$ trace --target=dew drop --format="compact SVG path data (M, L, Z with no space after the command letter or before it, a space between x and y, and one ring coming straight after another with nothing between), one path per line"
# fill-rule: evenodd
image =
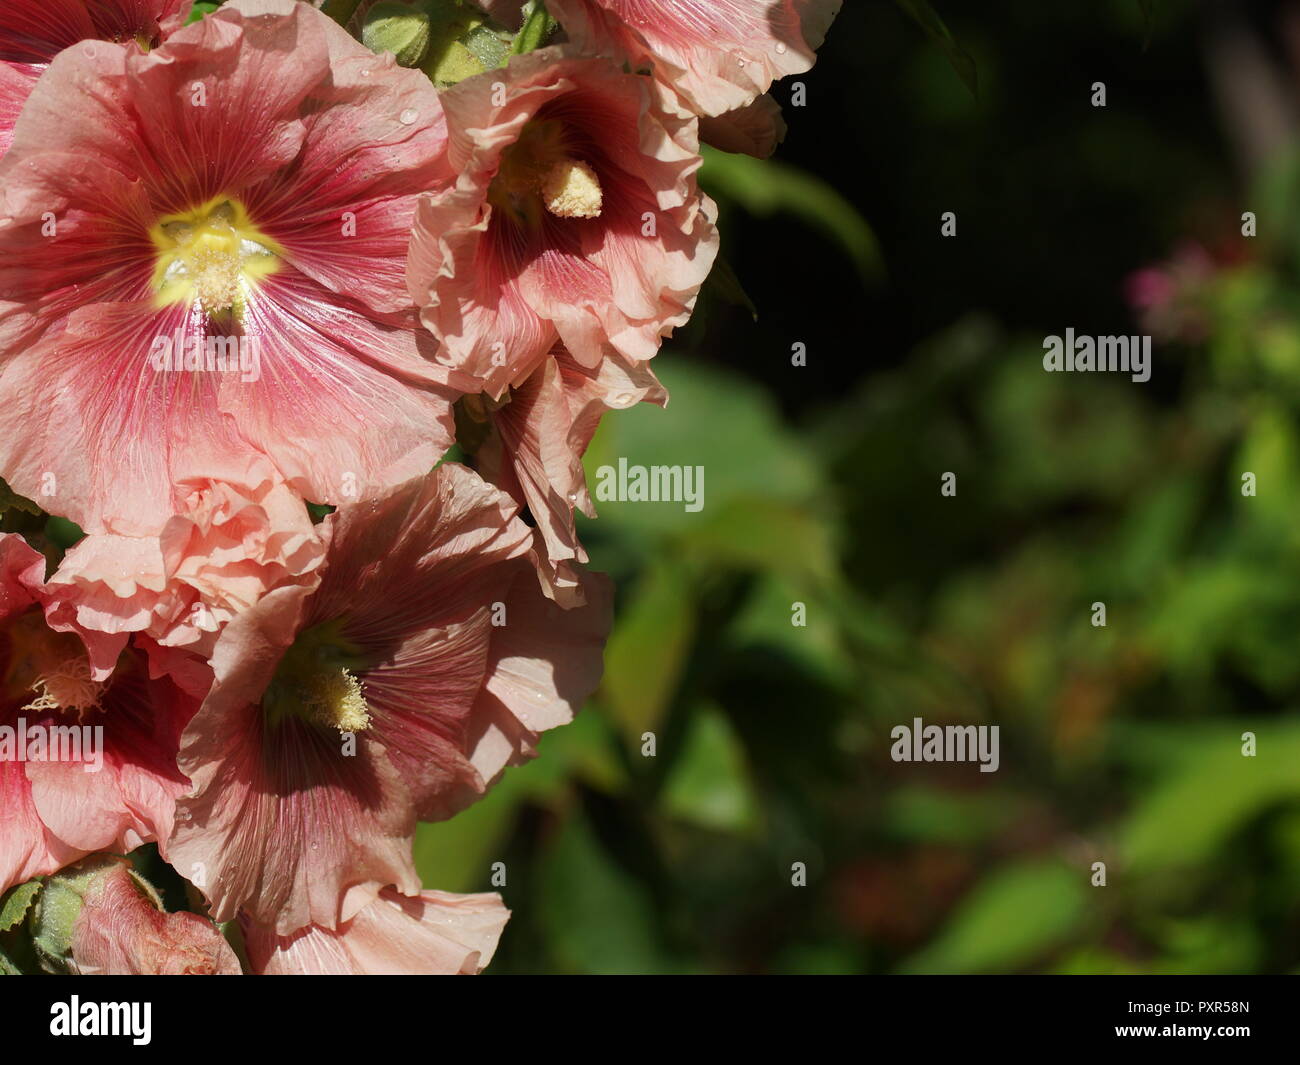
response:
M418 117L418 112L414 109L407 109L400 113L399 119L402 124L409 125L414 123Z
M784 55L787 51L787 45L783 42L778 42L775 47L775 50L778 55Z

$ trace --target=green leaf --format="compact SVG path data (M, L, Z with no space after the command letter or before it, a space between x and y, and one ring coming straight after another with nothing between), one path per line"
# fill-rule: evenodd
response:
M632 974L661 973L675 969L658 940L661 917L647 889L609 857L593 834L582 812L570 817L543 857L540 872L540 921L556 964L569 972L603 974Z
M199 21L203 17L216 11L220 6L220 0L216 2L210 2L210 0L197 0L193 4L185 22L186 25Z
M684 566L663 557L642 574L626 604L620 610L617 627L608 642L605 654L605 677L601 691L611 715L631 743L639 745L642 732L658 730L675 694L681 674L691 649L696 623L696 611L691 577Z
M1161 869L1180 870L1199 868L1223 848L1228 838L1269 807L1300 797L1300 726L1271 720L1215 729L1210 735L1196 737L1183 746L1173 769L1146 794L1123 829L1121 850L1128 870L1138 875ZM1254 757L1243 756L1241 732L1254 731L1258 750Z
M644 540L666 533L679 534L702 527L711 516L738 500L765 500L809 507L829 497L825 479L799 438L785 425L770 396L751 381L727 371L661 356L655 360L655 370L672 395L667 409L644 403L604 419L583 461L599 514L594 528ZM603 465L615 468L622 457L632 465L704 466L703 510L689 513L682 503L654 503L600 499L598 472ZM789 357L784 349L776 357Z
M968 52L959 45L942 19L927 0L895 0L896 5L914 20L926 34L943 52L952 67L973 95L978 98L978 74L975 62Z
M745 834L755 829L759 821L759 805L751 783L744 750L725 714L716 706L706 705L693 712L683 748L674 762L660 798L664 811L670 815L707 828Z
M466 892L489 890L492 863L501 859L505 838L514 820L522 795L514 774L508 772L485 798L445 822L418 824L414 845L414 861L423 884L427 887L445 891Z
M1055 860L1033 860L1005 866L993 872L968 895L938 937L904 965L904 973L990 973L1021 969L1032 964L1078 931L1087 913L1088 870L1068 867Z
M548 13L543 0L530 0L523 6L521 27L511 48L511 54L524 54L541 47L556 27L556 22Z
M19 925L25 918L27 913L43 886L43 882L38 879L15 886L0 899L0 932L10 931Z
M852 260L864 282L874 281L883 274L883 261L874 231L852 203L829 183L796 167L770 159L762 160L744 155L734 155L704 146L702 153L705 161L700 173L700 183L712 196L729 198L757 217L767 217L784 212L798 217L841 248Z

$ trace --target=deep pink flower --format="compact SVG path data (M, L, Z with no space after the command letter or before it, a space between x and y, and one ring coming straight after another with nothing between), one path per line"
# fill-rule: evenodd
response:
M163 34L159 24L189 5L190 0L6 0L0 7L0 156L8 149L18 115L44 67L62 50L84 40L93 39L117 42L137 42L144 47L156 44Z
M609 620L608 586L596 577L586 577L587 608L563 611L543 597L527 555L531 537L510 499L461 466L446 465L371 502L343 508L322 523L330 545L317 589L294 586L274 590L228 624L211 657L216 683L181 741L180 765L195 787L179 804L176 831L164 850L169 861L206 891L215 919L229 920L239 912L285 936L310 923L333 929L352 918L386 886L410 896L421 890L410 856L415 821L446 818L479 797L506 766L530 756L537 733L568 721L597 683Z
M841 0L548 0L547 7L579 48L587 52L611 55L630 64L633 69L648 69L674 90L697 115L717 116L750 105L779 78L809 70L815 61L815 53L841 6Z
M15 534L0 534L0 803L0 888L51 872L87 854L104 849L127 851L146 842L165 838L171 833L175 799L188 785L175 764L181 730L198 707L198 699L168 677L154 675L144 650L127 646L104 677L97 680L86 645L76 632L59 632L49 626L42 611L50 597L42 581L45 559Z
M686 321L717 253L716 208L697 188L695 175L700 163L695 120L663 105L663 93L652 80L623 72L614 62L551 47L513 60L505 70L464 81L443 94L450 134L449 163L459 175L455 185L420 199L411 251L409 281L424 324L442 343L436 357L469 390L483 390L495 399L530 376L559 340L579 364L594 372L606 356L644 363L657 352L661 338Z
M268 928L245 922L243 934L254 973L265 975L444 975L477 974L490 962L509 915L498 894L457 895L428 890L409 897L387 888L336 931L310 925L288 936L278 936Z
M77 975L242 975L236 954L210 921L192 912L167 913L132 874L126 859L105 859L103 866L84 878L85 888L81 909L73 923L69 956L70 970Z
M338 503L366 497L431 467L453 438L449 397L433 382L422 349L433 345L418 325L404 282L406 253L416 193L442 182L446 132L438 97L427 79L367 50L322 13L294 0L234 0L146 54L133 45L85 42L61 53L41 77L18 122L13 146L0 164L0 401L17 432L0 435L0 469L17 492L42 499L92 533L155 535L182 507L185 486L197 479L238 482L253 455L266 454L292 489L309 500Z

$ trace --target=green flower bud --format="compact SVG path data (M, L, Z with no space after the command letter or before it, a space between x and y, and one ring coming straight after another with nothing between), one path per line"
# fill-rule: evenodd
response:
M392 52L400 66L411 68L419 65L428 51L431 29L429 13L394 0L376 4L367 14L362 32L362 41L374 52Z

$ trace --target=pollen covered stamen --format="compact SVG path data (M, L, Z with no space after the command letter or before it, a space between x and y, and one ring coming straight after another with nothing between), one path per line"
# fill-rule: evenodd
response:
M262 706L268 722L275 725L294 719L344 734L367 731L373 726L371 708L366 699L362 679L368 666L361 650L343 633L343 620L336 619L303 630L283 656L262 699Z
M80 717L90 712L102 710L101 699L108 681L94 681L88 657L80 640L74 634L50 630L39 610L31 610L11 622L6 631L10 649L8 666L3 679L4 695L19 704L22 710L37 713L52 711L74 712Z
M557 217L569 219L573 218L590 219L600 217L603 207L603 192L597 175L590 165L580 160L569 158L564 158L555 163L546 174L541 187L542 198L547 210Z
M88 660L83 656L70 658L57 663L32 682L31 689L37 697L23 706L21 710L37 712L55 710L74 711L80 716L90 711L100 709L100 698L106 684L93 680Z
M336 729L341 733L353 733L367 730L371 725L370 709L365 700L361 682L346 668L330 668L315 674L311 679L303 700L303 708L312 719L323 726Z
M241 260L237 255L225 250L202 248L190 260L194 269L193 280L196 295L203 308L211 310L222 310L232 308L241 296Z
M241 313L252 283L278 269L279 255L277 247L257 230L240 204L220 197L192 211L161 219L149 233L159 253L154 279L159 305L197 302L208 314Z

